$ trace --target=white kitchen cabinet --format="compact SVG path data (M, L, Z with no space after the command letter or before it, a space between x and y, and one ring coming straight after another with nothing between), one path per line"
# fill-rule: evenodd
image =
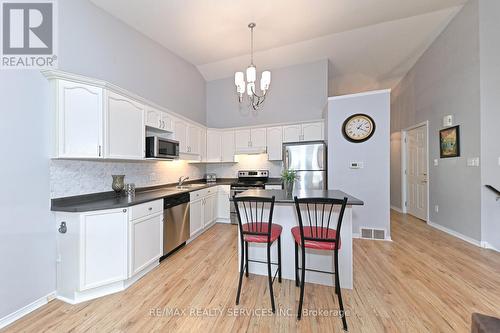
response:
M106 145L105 156L109 158L122 159L143 159L145 155L145 137L144 114L144 106L128 98L110 91L107 91L105 112L106 116L105 121L106 125L105 138Z
M314 123L306 123L302 124L302 140L305 141L312 141L323 140L324 138L323 132L324 128L324 123L322 122L318 122Z
M235 131L235 148L236 152L255 151L253 150L260 149L265 150L266 146L266 128L253 128L251 129L241 129Z
M207 160L207 130L204 128L200 128L200 135L201 133L200 140L200 161L202 162L206 162Z
M223 223L230 223L230 186L228 185L218 185L217 200L217 205L216 221Z
M313 123L307 123L283 126L283 142L294 142L309 141L324 140L323 132L323 128L324 126L323 122L317 122Z
M246 150L251 147L251 133L250 129L242 129L240 130L236 130L234 133L235 148L238 151Z
M203 199L199 199L195 200L191 200L190 203L190 236L192 237L202 230L204 226L203 221L204 217L203 216L204 212Z
M174 128L173 127L173 117L169 114L165 112L162 112L161 117L162 125L163 125L162 129L169 132L173 132Z
M222 132L216 130L212 130L208 129L207 132L207 138L206 142L207 150L207 157L206 162L222 162Z
M268 160L273 161L282 161L282 154L283 132L283 128L279 126L277 127L273 127L267 128L267 148Z
M266 128L252 128L251 131L251 147L256 148L265 148L267 144L266 135Z
M162 123L162 112L153 108L149 107L146 107L145 116L145 125L151 127L159 129L161 129L163 124Z
M54 157L65 158L103 158L103 89L98 87L61 80L55 81L57 96L56 100L57 118L57 136L55 153Z
M187 135L188 124L182 120L178 119L177 118L174 122L174 132L175 140L179 141L179 149L180 153L186 153L188 152Z
M175 138L179 143L179 147L180 153L195 155L200 155L201 151L201 144L202 128L193 124L177 119L175 122L175 128L174 130Z
M159 259L163 253L163 215L161 212L130 221L129 242L129 277L135 275Z
M210 188L194 191L190 193L190 235L192 238L201 233L204 229L208 229L217 219L217 201L218 187L210 187Z
M191 154L198 155L200 154L200 150L201 144L200 145L201 137L201 128L195 125L194 125L189 124L187 130L187 140L188 150L187 152Z
M81 215L80 233L80 282L79 289L80 291L98 287L127 279L127 232L128 218L127 209L116 209L114 210L101 211L86 213Z
M221 136L221 147L222 145L221 151L222 149L221 158L222 162L234 162L235 148L235 138L234 131L222 131Z

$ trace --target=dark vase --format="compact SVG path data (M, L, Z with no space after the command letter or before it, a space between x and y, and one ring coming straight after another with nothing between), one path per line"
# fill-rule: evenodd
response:
M113 180L112 183L112 188L118 196L119 195L121 194L123 190L125 185L124 182L125 175L112 175Z

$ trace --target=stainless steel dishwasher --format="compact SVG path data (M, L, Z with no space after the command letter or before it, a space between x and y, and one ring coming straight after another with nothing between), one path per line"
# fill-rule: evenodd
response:
M163 256L165 257L172 252L186 243L190 236L190 197L189 193L178 194L164 199L163 242Z

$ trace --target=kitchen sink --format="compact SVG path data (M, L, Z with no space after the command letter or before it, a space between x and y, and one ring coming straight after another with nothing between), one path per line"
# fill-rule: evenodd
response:
M177 189L190 189L198 187L202 187L206 185L207 184L184 184L186 185L176 186Z

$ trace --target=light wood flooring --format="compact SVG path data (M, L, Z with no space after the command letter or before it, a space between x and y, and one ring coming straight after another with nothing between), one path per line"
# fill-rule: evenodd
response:
M298 302L298 291L293 281L284 280L282 284L275 282L275 296L283 315L269 315L265 312L251 316L234 312L270 308L266 277L252 276L244 280L240 306L234 306L237 286L237 235L235 225L216 225L125 291L78 305L71 305L55 300L11 325L0 332L274 332L342 332L342 327L340 318L328 316L305 317L300 321L296 320L295 313ZM469 332L471 312L479 312L500 317L500 253L478 248L430 227L420 220L392 212L392 242L361 240L354 240L354 291L343 290L344 302L350 313L348 320L350 332ZM315 310L334 310L338 307L332 288L306 284L304 308ZM209 311L199 316L191 311ZM225 310L222 315L216 311ZM182 316L181 310L188 311Z

